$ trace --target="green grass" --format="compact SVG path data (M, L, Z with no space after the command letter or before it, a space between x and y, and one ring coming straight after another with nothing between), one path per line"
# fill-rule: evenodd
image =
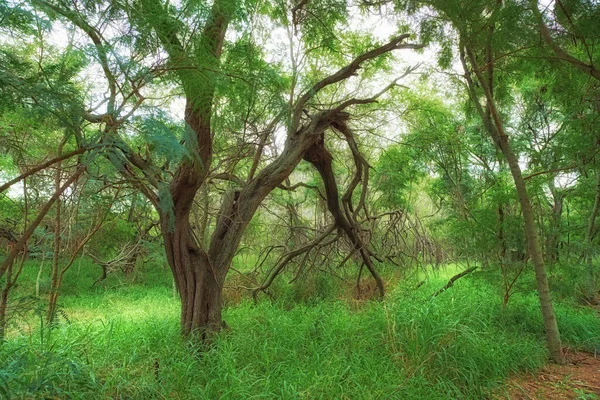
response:
M394 288L384 302L354 302L328 299L296 304L283 294L279 301L243 302L225 309L225 318L232 329L221 334L210 348L201 350L179 338L179 304L172 291L168 272L156 267L137 277L111 277L108 281L89 289L98 272L85 263L79 271L71 271L60 304L70 323L64 320L52 329L40 328L34 313L29 316L30 329L21 321L18 327L13 327L10 340L0 347L0 393L13 398L150 399L172 398L195 399L309 398L315 399L416 399L481 398L502 390L502 383L511 374L535 370L547 360L537 297L531 292L516 294L504 310L497 290L479 272L457 281L454 287L435 298L428 297L445 283L448 274L433 276L417 290L412 282ZM591 349L600 344L600 327L597 316L589 310L564 302L557 305L557 313L565 342L571 345ZM35 265L28 265L15 296L27 295L38 269Z

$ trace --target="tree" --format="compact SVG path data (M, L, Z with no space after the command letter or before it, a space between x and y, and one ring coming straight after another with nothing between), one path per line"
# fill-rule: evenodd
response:
M557 322L551 298L543 255L536 227L531 201L513 144L506 129L505 119L498 105L498 99L509 89L498 84L498 75L496 67L497 56L501 51L509 54L527 45L527 36L517 38L512 34L516 26L523 26L521 7L517 4L483 0L474 2L416 2L417 9L425 4L434 7L444 19L454 29L460 61L464 70L464 76L471 101L485 128L495 145L501 152L511 173L523 216L523 226L531 259L535 270L537 286L544 322L548 347L552 357L558 363L565 363ZM428 37L439 36L446 26L442 23L434 27ZM445 66L449 64L448 59L443 59Z
M166 254L182 302L181 319L182 334L202 337L222 327L221 304L223 284L246 228L260 205L271 192L284 184L299 163L305 159L317 169L325 186L327 206L337 228L344 233L377 282L380 296L384 294L383 284L373 264L371 251L358 233L355 219L364 199L354 206L354 190L360 182L368 180L368 169L349 124L351 114L345 111L359 105L372 103L394 84L367 98L333 96L323 107L316 104L319 94L331 95L361 69L376 68L380 59L393 50L417 48L421 46L405 43L409 34L400 35L381 45L358 41L348 48L355 54L349 59L329 56L338 67L300 79L294 32L302 29L302 41L315 40L325 49L336 44L328 34L329 27L315 20L313 11L326 7L326 2L304 2L296 7L276 6L271 14L288 30L291 46L292 71L289 79L262 60L260 52L250 38L244 36L236 43L227 43L228 26L256 16L247 3L216 0L209 9L198 8L191 2L178 7L156 0L145 0L125 6L90 2L74 8L64 2L36 0L32 4L50 17L84 33L93 50L93 57L104 76L107 97L101 103L106 111L98 113L80 106L78 113L89 126L76 134L79 142L96 127L95 140L110 149L104 154L117 171L143 194L158 212ZM152 111L148 99L151 84L180 88L185 103L184 126L180 131L172 129L154 113L136 115L137 110ZM197 194L205 192L215 181L226 181L218 214L209 240L197 241L190 220ZM356 172L349 187L341 197L332 166L332 154L327 147L326 131L339 131L351 151ZM265 144L278 128L284 128L285 140L282 151L273 159L265 150ZM324 23L333 25L344 19L344 5L339 4ZM258 144L236 135L237 130L256 132ZM261 94L278 100L276 105L258 101ZM239 104L247 108L245 119L239 120ZM137 125L141 134L123 135ZM128 18L133 24L123 27L122 18ZM287 101L281 101L286 90L290 93ZM107 27L121 33L115 36ZM176 151L166 155L167 147Z

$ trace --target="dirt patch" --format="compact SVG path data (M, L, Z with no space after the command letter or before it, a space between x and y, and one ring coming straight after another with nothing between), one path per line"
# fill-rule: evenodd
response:
M497 397L501 399L520 400L573 399L584 400L600 399L600 354L592 354L581 352L572 352L567 354L567 364L562 366L551 364L544 367L538 373L509 379L507 386L507 394Z

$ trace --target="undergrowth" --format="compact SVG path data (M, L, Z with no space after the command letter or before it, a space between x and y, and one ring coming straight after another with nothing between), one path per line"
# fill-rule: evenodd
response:
M0 347L0 395L8 398L137 399L171 398L194 399L308 398L316 399L413 399L484 398L501 389L503 381L512 374L536 370L547 360L539 305L533 291L515 294L504 309L497 289L479 273L463 278L438 297L429 297L446 282L446 276L431 276L419 288L412 282L396 286L383 302L336 300L326 296L310 302L292 303L293 293L274 301L265 299L256 304L246 300L226 308L224 317L231 329L222 333L209 349L199 349L179 337L179 305L163 272L155 271L152 279L125 284L119 278L90 290L81 281L91 285L92 277L80 276L79 286L73 282L68 284L60 306L69 318L52 327L13 328L11 338ZM596 315L589 310L563 301L556 308L565 344L592 350L600 343L600 326ZM17 295L27 295L24 284Z

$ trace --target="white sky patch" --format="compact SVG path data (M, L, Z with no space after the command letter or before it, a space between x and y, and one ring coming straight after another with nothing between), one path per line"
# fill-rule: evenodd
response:
M14 184L8 188L6 192L5 191L6 196L12 199L16 199L24 197L23 196L23 183L22 181ZM0 175L0 184L4 184L4 183L9 181L10 179L15 177L9 177L4 174ZM5 193L2 194L0 194L1 197Z
M280 153L283 148L284 148L285 142L287 135L287 131L285 127L284 126L280 126L275 130L274 135L274 144Z
M561 172L556 175L554 182L555 186L562 189L566 189L572 187L576 185L579 179L580 175L575 172Z

